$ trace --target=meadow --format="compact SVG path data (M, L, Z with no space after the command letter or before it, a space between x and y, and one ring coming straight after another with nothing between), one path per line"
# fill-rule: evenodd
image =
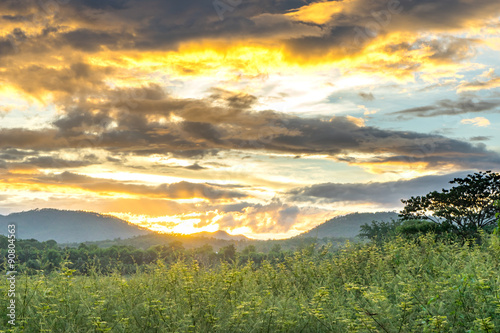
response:
M0 283L0 327L1 332L466 332L498 332L500 325L500 238L496 235L484 235L481 242L460 242L440 241L431 234L412 239L396 237L384 242L348 243L339 249L332 249L312 245L274 260L264 260L258 264L251 261L241 262L237 252L234 260L220 260L217 265L203 265L194 258L179 258L172 262L159 261L138 267L135 274L124 274L117 269L110 273L102 273L97 265L91 266L85 276L69 267L70 263L63 261L60 266L49 273L21 274L17 276L16 295L16 327L9 326L6 314L8 284L4 278Z

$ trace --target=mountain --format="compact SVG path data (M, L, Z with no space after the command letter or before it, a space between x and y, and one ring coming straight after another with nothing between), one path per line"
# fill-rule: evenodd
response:
M306 232L298 236L301 237L315 237L319 238L328 237L346 237L348 238L357 236L359 234L361 225L368 223L369 224L373 221L388 221L398 218L398 213L392 212L381 212L377 213L355 213L336 217L325 222Z
M100 214L92 212L58 210L54 209L36 209L30 211L15 213L5 216L0 215L0 234L7 235L7 224L13 223L16 224L16 237L20 239L35 239L39 241L46 241L52 239L59 243L71 243L92 242L110 240L120 238L126 243L131 238L137 236L149 236L155 238L156 233L150 231L115 217ZM158 236L162 239L177 240L176 237L197 239L210 238L226 241L240 241L249 239L242 235L231 235L224 231L219 230L215 232L202 232L183 237L183 235Z
M211 232L202 232L191 234L193 236L211 238L219 239L224 240L240 240L238 241L244 240L248 240L248 238L243 235L232 235L226 232L227 231L217 230L219 231Z
M8 230L7 225L13 222L16 226L16 237L20 239L29 239L33 238L40 241L45 241L53 239L59 243L66 243L92 241L96 241L119 238L128 238L147 234L152 232L135 225L131 224L126 221L113 217L90 212L76 211L68 211L51 209L34 210L11 214L7 216L0 215L0 234L7 235Z

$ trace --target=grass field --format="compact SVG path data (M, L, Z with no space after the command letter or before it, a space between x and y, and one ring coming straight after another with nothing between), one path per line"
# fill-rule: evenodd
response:
M16 285L16 327L9 326L7 314L7 281L3 278L1 284L0 328L5 332L493 332L500 331L500 242L497 236L487 236L481 245L464 245L436 242L432 236L422 236L416 242L397 238L381 245L374 244L348 244L339 251L310 247L285 258L282 262L244 265L223 263L214 268L203 268L195 261L179 260L176 264L166 266L160 262L142 267L140 272L127 277L120 274L102 275L95 270L86 276L77 276L67 269L32 276L18 275Z

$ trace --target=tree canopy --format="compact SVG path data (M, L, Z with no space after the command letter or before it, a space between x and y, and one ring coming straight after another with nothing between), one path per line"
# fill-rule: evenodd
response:
M449 183L453 184L457 184L448 190L443 188L442 192L435 191L423 196L412 197L401 201L406 205L399 215L404 220L420 219L427 220L437 223L449 223L461 233L494 225L496 221L495 215L500 211L499 207L495 205L495 202L500 199L500 173L496 173L489 171L471 174L464 178L456 178Z

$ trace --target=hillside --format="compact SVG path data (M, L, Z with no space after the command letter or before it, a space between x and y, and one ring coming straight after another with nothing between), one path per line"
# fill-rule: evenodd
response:
M114 239L95 241L89 241L84 243L88 245L96 245L103 248L114 246L119 246L128 245L136 248L145 250L155 245L165 245L175 243L181 244L183 248L188 249L198 248L206 245L210 245L215 250L231 244L244 244L240 246L245 246L253 241L242 235L231 235L224 231L211 232L203 232L186 235L182 234L167 233L163 234L155 233L154 232L144 235L135 236L130 238ZM78 243L64 244L59 244L63 246L78 247Z
M242 235L231 235L224 231L211 232L202 232L190 235L174 234L157 234L118 218L91 212L75 211L67 211L52 209L37 209L29 211L16 213L5 216L0 215L0 234L7 235L7 223L15 223L17 227L17 239L34 239L44 241L52 239L61 244L71 244L75 246L80 242L94 243L102 248L114 245L129 245L146 249L153 245L175 242L181 242L185 248L193 248L205 245L211 245L216 249L229 244L235 244L239 249L251 244L263 249L269 248L278 243L285 248L296 247L297 239L306 237L321 238L349 238L357 236L361 225L375 220L380 221L388 221L392 218L397 218L397 213L390 212L378 213L357 213L334 218L298 236L288 240L263 242L249 239Z
M29 239L33 238L39 241L54 240L60 243L96 241L119 238L128 238L147 234L151 232L141 228L128 222L114 217L102 215L97 213L78 211L67 211L52 209L37 209L29 211L11 214L7 216L0 215L0 234L7 235L7 224L12 223L16 224L16 236L20 239Z
M272 240L259 240L247 238L241 235L230 235L223 231L218 231L214 233L204 232L186 235L180 234L161 234L153 233L134 237L126 239L119 239L89 242L85 242L86 245L96 245L97 247L104 248L115 246L130 246L144 250L156 245L166 245L176 243L186 249L192 249L209 246L216 252L221 248L233 244L238 251L242 251L249 246L253 246L256 252L268 253L271 251L278 249L286 251L295 251L309 246L314 243L319 246L331 244L335 247L342 245L347 238L339 237L330 237L318 239L311 237L294 237L286 239ZM78 243L64 244L60 244L61 246L78 247Z
M360 231L360 226L367 223L369 224L373 221L388 221L398 218L398 214L394 212L381 212L377 213L355 213L333 218L298 236L301 237L315 237L319 238L328 237L344 237L348 238L357 236Z
M199 248L206 245L210 245L215 251L222 247L232 244L239 243L238 239L223 239L212 237L205 235L192 234L188 235L180 234L168 234L149 233L151 234L136 236L131 238L110 240L84 242L88 245L97 245L98 247L105 248L113 246L131 246L136 248L145 250L156 245L164 245L176 243L186 249L190 249ZM80 244L74 243L70 244L59 244L63 246L76 247Z
M192 235L194 236L212 238L224 240L236 240L241 241L248 240L247 236L241 235L232 235L222 230L217 230L219 231L211 232L201 232L193 234Z

